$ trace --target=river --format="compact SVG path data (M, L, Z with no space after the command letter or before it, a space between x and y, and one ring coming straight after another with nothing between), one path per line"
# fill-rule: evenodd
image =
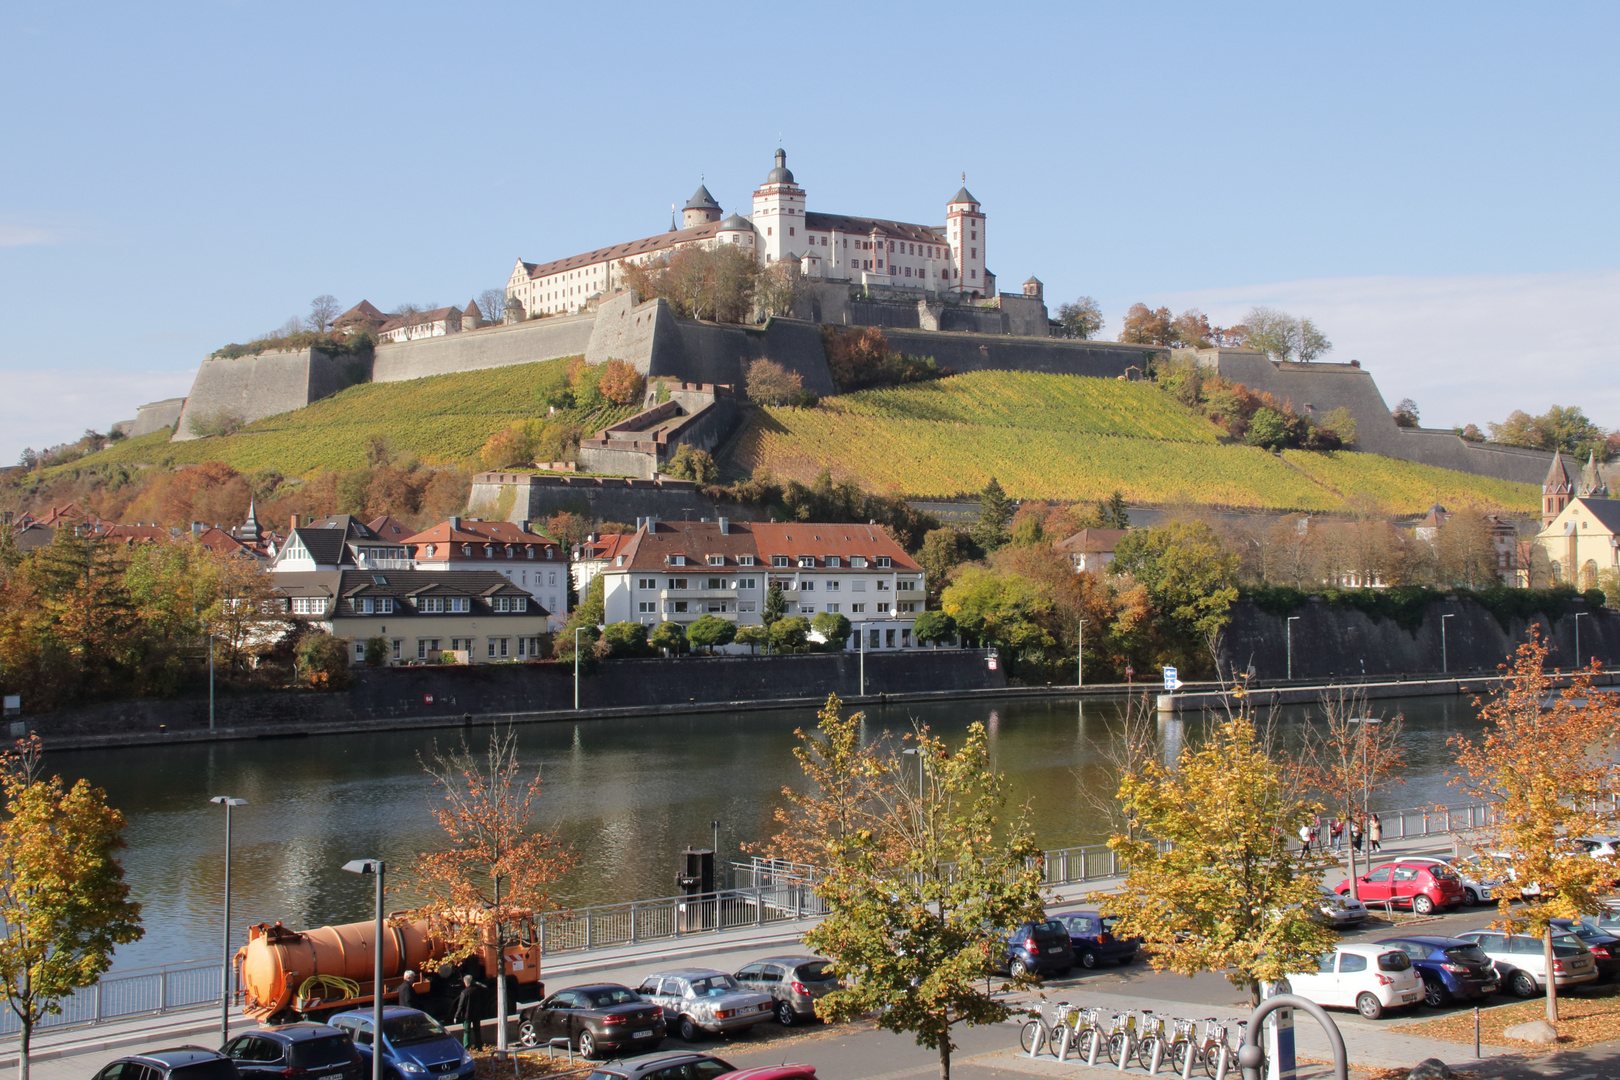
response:
M251 923L280 920L293 928L370 918L372 882L339 869L350 858L379 857L400 868L416 853L439 847L440 835L430 812L436 796L418 756L457 743L459 730L441 730L53 753L46 768L100 785L129 821L122 861L135 898L142 903L146 937L118 951L118 970L218 955L222 888L223 812L208 797L223 794L248 800L233 813L232 895L236 937ZM739 856L739 845L767 837L783 785L798 783L793 730L815 724L814 711L771 710L523 725L517 729L520 760L544 778L538 819L573 846L581 860L555 894L561 906L671 896L678 850L712 845L711 821L720 821L720 863ZM1095 745L1120 729L1122 700L1005 699L890 705L868 711L867 735L908 731L914 717L954 743L973 720L987 723L997 766L1006 774L1012 802L1030 804L1037 840L1047 848L1102 842L1105 828L1079 788L1109 782ZM1479 729L1466 698L1427 697L1376 702L1373 712L1404 714L1408 763L1404 783L1374 802L1391 808L1466 801L1446 785L1453 771L1447 738ZM1158 721L1164 754L1200 734L1206 721L1192 716ZM411 897L390 887L389 907L406 906ZM1297 729L1307 710L1285 712L1287 726ZM480 749L489 729L473 728L469 737Z

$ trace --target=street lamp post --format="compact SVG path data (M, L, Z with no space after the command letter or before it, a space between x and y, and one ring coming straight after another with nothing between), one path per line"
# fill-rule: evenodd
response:
M246 805L246 800L225 796L211 797L210 802L225 806L225 848L223 898L223 947L221 983L222 989L221 1046L228 1040L230 1009L230 979L232 970L230 944L231 932L230 883L231 813L232 807Z
M865 697L865 676L866 630L863 623L857 632L860 642L859 663L859 696Z
M209 730L213 731L215 727L215 665L214 648L215 634L209 633Z
M1077 687L1083 686L1083 626L1091 620L1081 618L1078 623L1077 640Z
M1588 612L1576 612L1574 616L1575 667L1578 671L1581 665L1580 656L1580 628L1579 619L1588 615Z
M580 707L580 665L579 636L584 627L576 627L574 634L575 655L574 662L574 708L577 712Z
M1449 667L1447 645L1446 620L1455 617L1454 613L1441 615L1442 645L1442 670L1443 674L1449 673Z
M925 785L924 766L925 751L920 747L902 749L902 755L916 755L918 762L919 784L919 800L922 797Z
M1296 616L1286 618L1286 625L1287 649L1287 677L1290 682L1293 678L1292 659L1292 622L1297 621L1302 617Z
M342 867L346 872L375 876L374 977L373 998L372 1080L383 1080L382 1057L384 1043L382 1017L383 1006L384 884L386 872L386 862L376 859L351 860Z

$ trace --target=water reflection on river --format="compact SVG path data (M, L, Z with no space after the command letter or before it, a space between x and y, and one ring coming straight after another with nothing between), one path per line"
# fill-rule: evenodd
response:
M124 865L135 895L144 906L147 938L119 951L118 968L211 957L218 946L223 822L208 796L225 793L248 800L233 816L233 903L236 926L277 919L295 927L368 918L372 894L368 883L339 869L349 858L382 857L396 867L440 842L430 811L433 794L417 755L460 738L449 730L53 754L49 768L102 785L129 820ZM719 820L722 861L738 855L738 845L768 836L782 786L799 781L791 752L794 728L814 724L814 711L764 711L520 726L520 756L545 777L541 814L581 855L580 865L558 892L559 902L582 905L672 894L675 851L712 843L711 821ZM1005 700L891 705L869 711L867 734L906 731L915 716L952 741L975 719L988 723L997 764L1007 774L1013 801L1030 803L1038 841L1048 848L1099 842L1104 828L1078 788L1111 782L1094 747L1120 729L1121 701ZM1393 807L1462 800L1445 786L1452 772L1446 738L1478 727L1466 699L1443 697L1374 703L1373 713L1405 712L1409 738L1407 783L1384 800ZM1170 758L1183 740L1198 740L1205 720L1196 715L1159 720L1162 751ZM1285 719L1298 722L1306 710L1289 710Z

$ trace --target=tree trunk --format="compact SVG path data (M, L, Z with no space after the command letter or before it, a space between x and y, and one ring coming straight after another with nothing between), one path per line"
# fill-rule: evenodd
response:
M951 1050L948 1038L942 1038L939 1045L940 1075L940 1080L950 1080L951 1068Z
M1251 979L1249 986L1251 1001L1251 1007L1256 1008L1262 1003L1263 997L1262 983L1257 979Z
M18 1058L19 1080L29 1080L30 1068L30 1055L31 1037L33 1024L31 1019L23 1018L21 1026L20 1041Z
M1544 930L1544 958L1546 978L1546 1018L1549 1023L1556 1024L1558 1019L1557 990L1555 980L1554 964L1555 962L1551 928L1550 923Z

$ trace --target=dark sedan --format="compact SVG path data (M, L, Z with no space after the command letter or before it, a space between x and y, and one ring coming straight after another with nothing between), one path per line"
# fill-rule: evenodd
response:
M1378 942L1404 952L1424 983L1425 1004L1434 1007L1442 1006L1453 1000L1473 1000L1488 997L1500 989L1500 979L1494 964L1477 943L1469 940L1436 936L1418 935L1414 936L1382 939Z
M1078 911L1052 914L1051 919L1068 928L1075 962L1086 969L1094 968L1101 963L1129 963L1135 959L1141 942L1140 938L1118 938L1111 931L1118 917L1104 915L1097 911Z
M1602 926L1594 916L1585 916L1581 920L1559 919L1549 920L1555 931L1567 931L1573 933L1585 943L1592 953L1596 961L1600 981L1612 981L1620 971L1620 925Z
M234 1064L244 1080L362 1080L362 1058L348 1032L326 1024L300 1022L263 1028L231 1039L221 1050Z
M524 1046L544 1045L554 1038L567 1038L571 1047L588 1059L602 1053L610 1053L633 1047L640 1052L655 1051L666 1036L666 1025L662 1008L621 984L589 984L564 989L523 1011L520 1017L519 1038Z

